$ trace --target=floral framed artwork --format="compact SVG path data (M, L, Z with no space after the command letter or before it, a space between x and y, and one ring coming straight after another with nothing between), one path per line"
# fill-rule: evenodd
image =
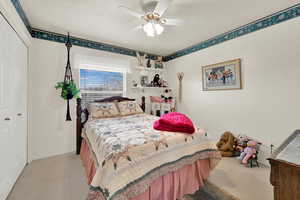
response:
M232 60L215 64L204 66L202 68L202 81L203 91L229 90L240 89L242 89L241 74L241 59L234 59L236 60Z

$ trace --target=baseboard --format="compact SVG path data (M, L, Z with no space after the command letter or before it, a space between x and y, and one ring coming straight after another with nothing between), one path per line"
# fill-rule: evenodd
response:
M11 174L12 178L7 181L2 183L2 184L7 187L6 188L1 194L0 192L0 199L6 199L9 195L13 189L16 183L20 177L26 166L25 164L22 168L21 165L21 163L18 167L17 165L16 168L17 170L19 167L20 171L19 169L16 173ZM12 170L13 172L16 170Z

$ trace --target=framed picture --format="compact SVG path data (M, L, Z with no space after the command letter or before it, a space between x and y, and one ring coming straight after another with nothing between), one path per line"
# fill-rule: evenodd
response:
M242 89L241 78L241 59L234 59L236 60L232 60L202 67L202 80L203 90L205 91L226 90Z

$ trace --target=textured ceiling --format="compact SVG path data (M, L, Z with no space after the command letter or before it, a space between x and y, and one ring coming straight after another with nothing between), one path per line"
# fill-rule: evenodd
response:
M19 0L30 22L32 27L63 34L70 32L73 36L128 48L147 52L155 54L168 55L177 51L188 47L217 35L231 30L238 27L294 5L300 2L300 0L253 0L249 1L241 0L174 0L172 5L166 13L164 17L177 18L184 21L184 25L173 27L166 27L165 32L160 36L153 38L147 37L141 30L137 31L132 30L137 26L142 23L142 21L126 14L117 7L123 5L142 12L139 0L36 0Z

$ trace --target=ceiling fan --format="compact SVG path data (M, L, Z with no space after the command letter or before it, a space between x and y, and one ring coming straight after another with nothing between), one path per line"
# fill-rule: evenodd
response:
M181 20L164 18L163 16L167 9L170 7L173 0L140 0L140 4L142 9L145 13L138 12L140 11L135 11L125 6L120 6L118 7L127 13L142 20L143 20L143 24L135 28L136 29L143 29L147 36L152 37L162 34L164 30L164 26L176 26L182 24Z

